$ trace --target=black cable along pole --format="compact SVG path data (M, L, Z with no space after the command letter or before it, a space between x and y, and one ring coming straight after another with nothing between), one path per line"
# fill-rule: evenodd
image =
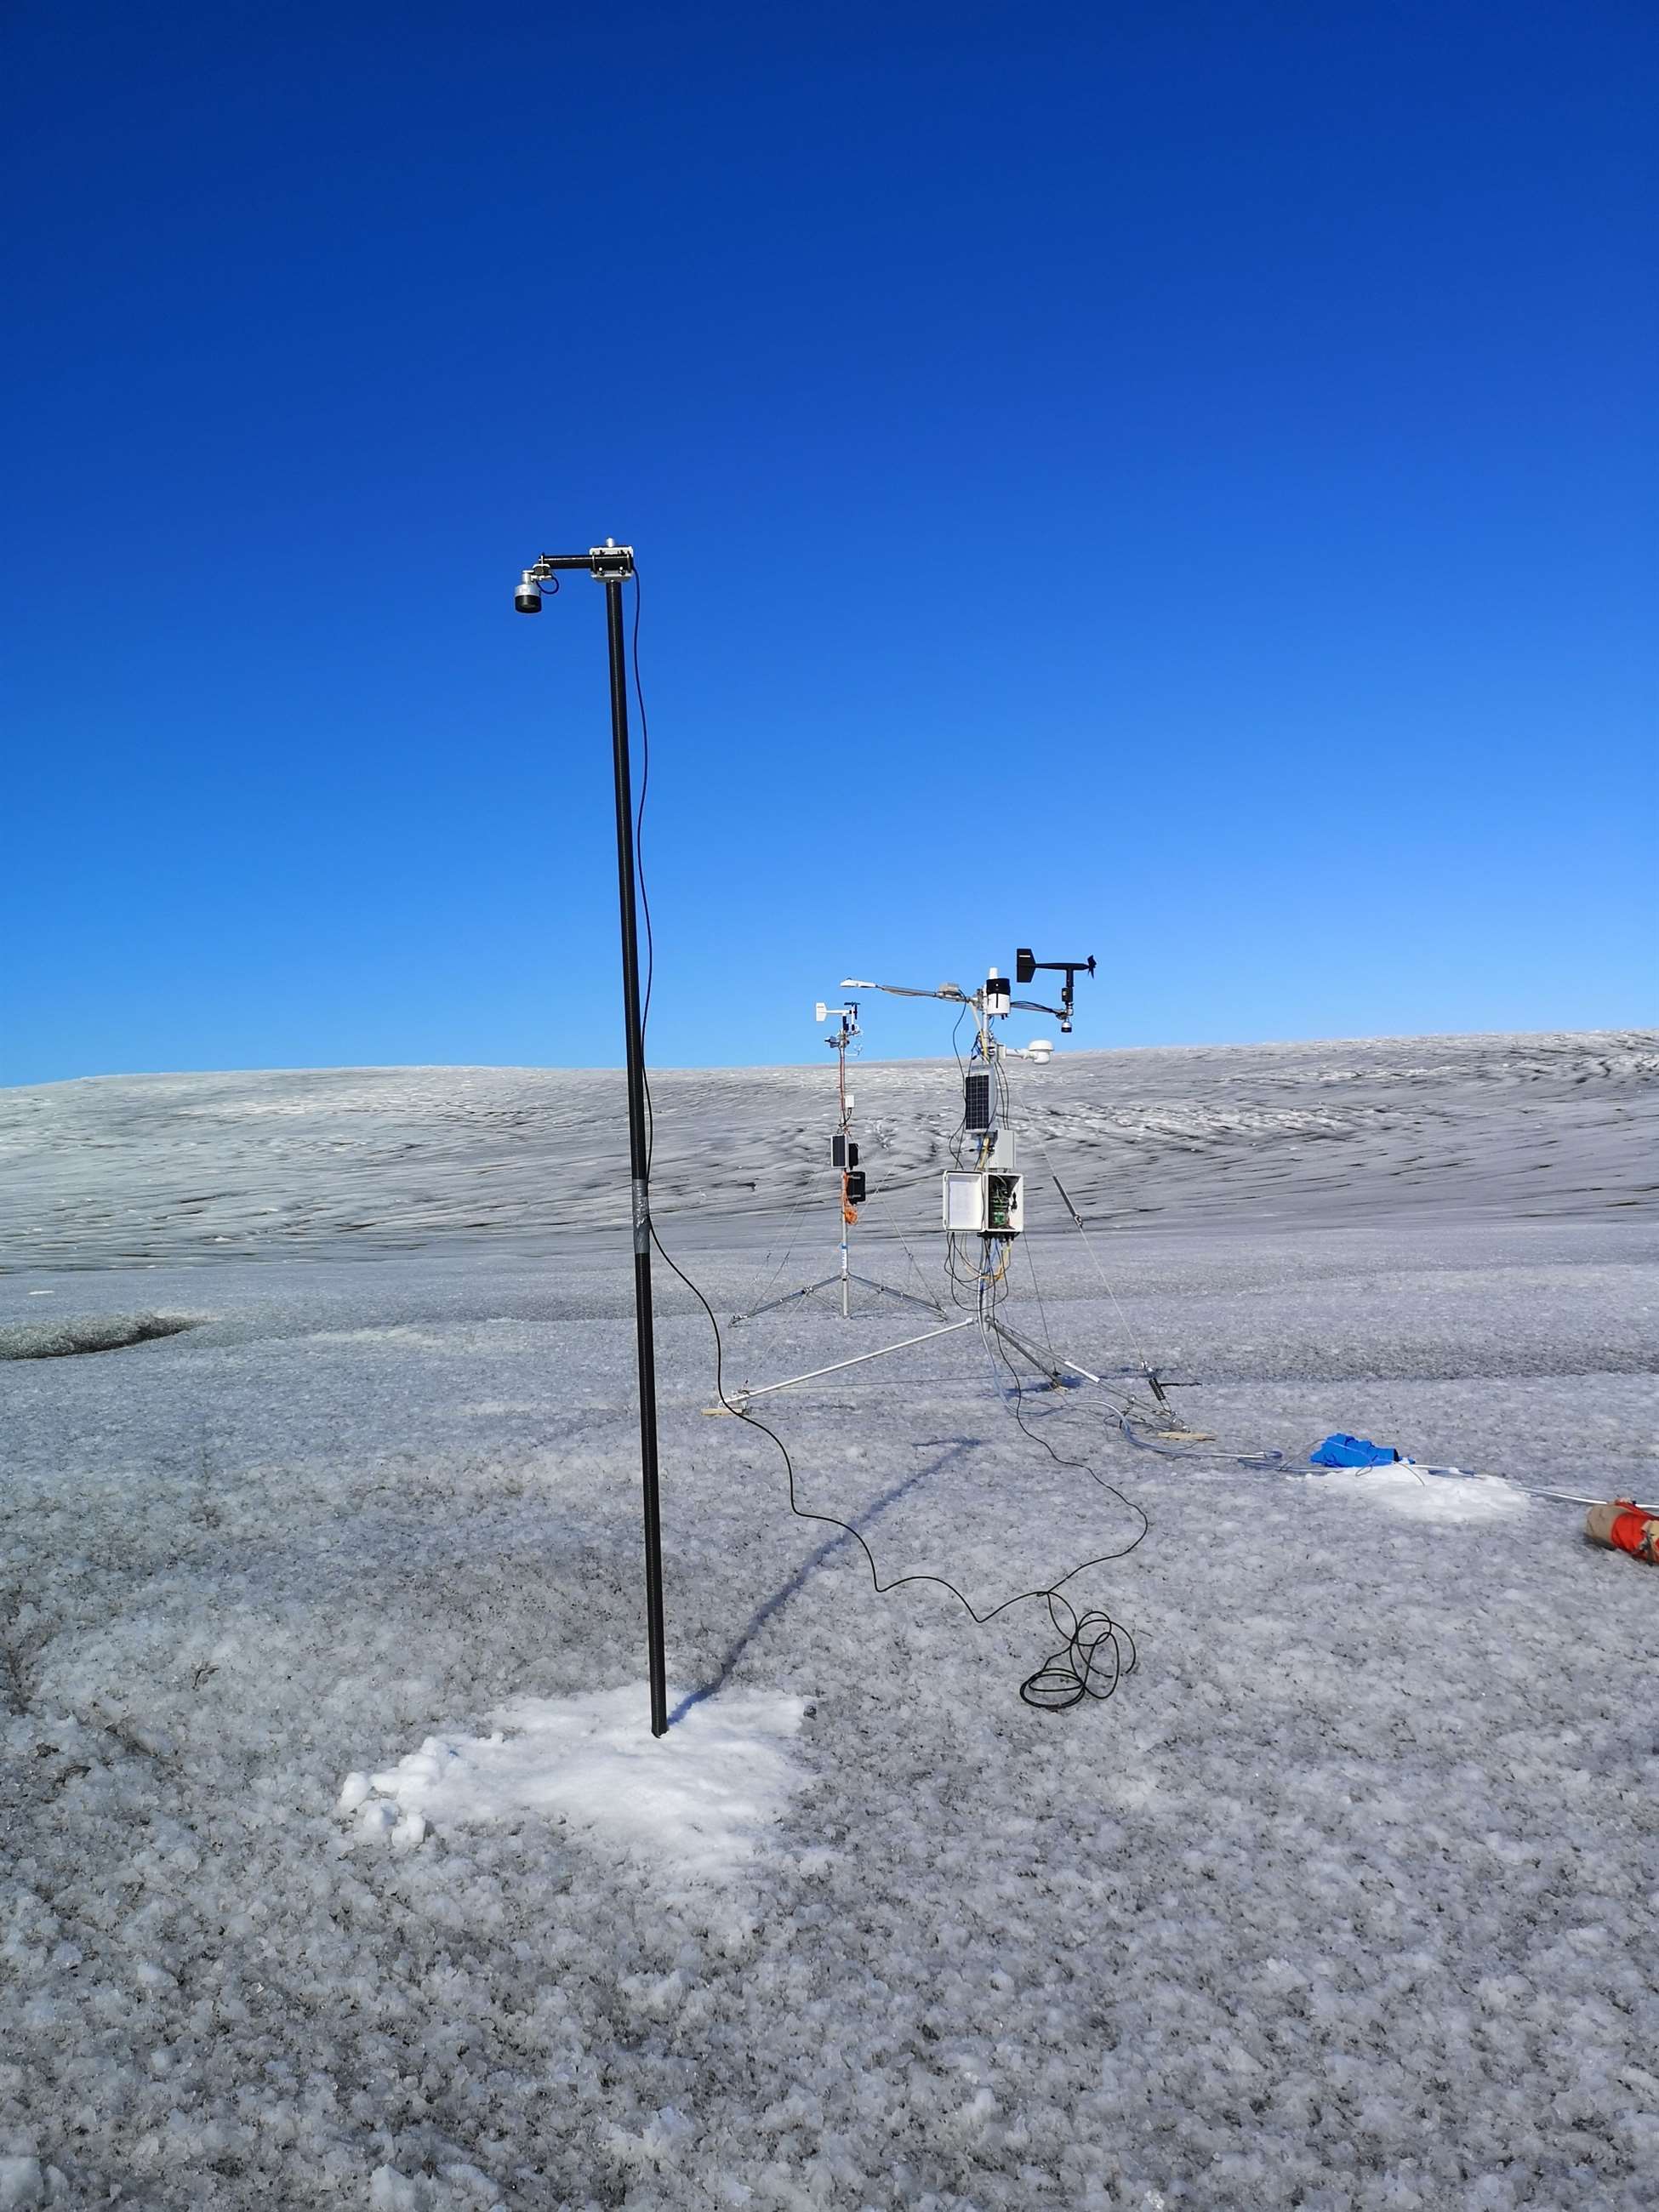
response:
M659 1738L668 1728L650 1234L649 1175L636 920L633 796L628 725L622 581L612 574L605 579L610 667L624 1009L640 1409L647 1637L652 1734Z
M637 931L633 794L628 723L622 586L635 573L631 550L609 541L583 556L544 556L525 573L514 600L520 612L538 612L543 600L538 584L562 571L586 570L605 584L609 653L626 1052L641 1438L651 1733L659 1738L668 1729L649 1210L649 1163Z

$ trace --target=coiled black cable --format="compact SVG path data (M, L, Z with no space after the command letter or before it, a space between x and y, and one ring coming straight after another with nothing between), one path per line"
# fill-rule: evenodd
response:
M1019 1688L1023 1701L1042 1710L1064 1710L1088 1697L1103 1698L1112 1695L1122 1676L1135 1670L1138 1654L1128 1628L1100 1608L1079 1613L1058 1593L1067 1577L1046 1593L1051 1620L1065 1641ZM1065 1457L1043 1437L1030 1427L1024 1416L1025 1385L1000 1340L985 1323L993 1316L1005 1289L1000 1281L983 1285L982 1334L992 1357L993 1383L1000 1397L1004 1395L995 1374L995 1358L1000 1355L1013 1382L1012 1410L1018 1426L1062 1468L1080 1470L1140 1516L1141 1528L1128 1551L1146 1537L1149 1525L1144 1511L1102 1480L1089 1462Z

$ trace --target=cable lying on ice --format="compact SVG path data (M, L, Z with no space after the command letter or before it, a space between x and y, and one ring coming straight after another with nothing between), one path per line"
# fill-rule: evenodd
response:
M948 1577L920 1571L883 1582L874 1553L858 1528L838 1516L805 1507L799 1501L793 1459L778 1431L727 1395L724 1387L724 1346L718 1320L706 1295L663 1244L653 1223L650 1235L663 1261L695 1297L708 1318L715 1343L715 1394L724 1410L768 1437L781 1455L786 1471L789 1510L800 1520L823 1523L850 1536L866 1557L875 1595L884 1595L909 1585L931 1584L947 1591L976 1626L984 1626L1019 1605L1042 1600L1065 1644L1019 1686L1022 1700L1040 1710L1062 1711L1085 1699L1109 1698L1138 1662L1133 1641L1127 1628L1097 1608L1079 1613L1060 1593L1081 1573L1127 1556L1144 1540L1150 1525L1143 1510L1081 1461L1066 1461L1020 1419L1021 1428L1063 1466L1084 1468L1100 1486L1135 1516L1139 1526L1127 1544L1074 1565L1050 1584L1018 1592L981 1613Z
M648 1225L652 1244L663 1261L692 1294L708 1317L715 1346L715 1393L725 1411L769 1438L781 1455L786 1473L789 1510L795 1517L838 1529L856 1542L870 1568L873 1593L882 1596L913 1584L931 1584L947 1591L976 1626L983 1626L1024 1603L1042 1601L1063 1644L1019 1686L1022 1700L1040 1711L1063 1711L1086 1700L1108 1698L1137 1664L1136 1648L1127 1629L1097 1607L1079 1612L1060 1593L1080 1574L1127 1556L1144 1540L1150 1527L1146 1514L1083 1461L1065 1459L1026 1425L1018 1399L1014 1415L1022 1431L1061 1466L1080 1469L1133 1515L1139 1525L1127 1544L1078 1563L1050 1584L1016 1593L981 1613L951 1581L934 1572L915 1572L883 1583L873 1552L857 1527L835 1516L805 1508L799 1502L793 1460L781 1435L724 1390L724 1344L718 1318L704 1292L665 1247L653 1218ZM635 602L631 645L632 675L641 726L641 788L633 819L635 874L645 931L647 959L642 1004L641 1045L649 1018L654 975L654 938L642 853L645 803L650 773L650 738L640 670L639 644L641 586L637 561L633 572ZM647 1176L654 1148L654 1117L647 1070L644 1070ZM1006 1272L1006 1253L995 1279L1000 1283ZM981 1315L986 1286L981 1283ZM1024 1389L1015 1371L1017 1392Z

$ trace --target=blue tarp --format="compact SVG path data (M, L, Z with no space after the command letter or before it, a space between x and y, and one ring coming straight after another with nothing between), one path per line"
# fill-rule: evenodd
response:
M1310 1455L1310 1464L1332 1468L1361 1468L1392 1464L1400 1460L1399 1451L1344 1432L1335 1432L1327 1437Z

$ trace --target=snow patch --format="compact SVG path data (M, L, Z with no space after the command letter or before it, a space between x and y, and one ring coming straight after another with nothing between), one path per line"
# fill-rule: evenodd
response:
M422 1840L428 1829L497 1823L528 1814L555 1814L570 1829L680 1881L715 1883L732 1878L755 1853L805 1776L791 1748L806 1705L801 1697L729 1690L696 1703L671 1690L672 1726L661 1740L648 1734L648 1692L641 1683L556 1699L520 1698L489 1716L495 1731L485 1738L434 1735L392 1767L372 1776L353 1773L343 1784L338 1808L357 1814L360 1832L409 1849Z
M1404 1461L1372 1468L1329 1471L1307 1479L1330 1494L1367 1498L1407 1519L1449 1525L1504 1520L1527 1511L1528 1494L1506 1479L1453 1470L1426 1470Z

